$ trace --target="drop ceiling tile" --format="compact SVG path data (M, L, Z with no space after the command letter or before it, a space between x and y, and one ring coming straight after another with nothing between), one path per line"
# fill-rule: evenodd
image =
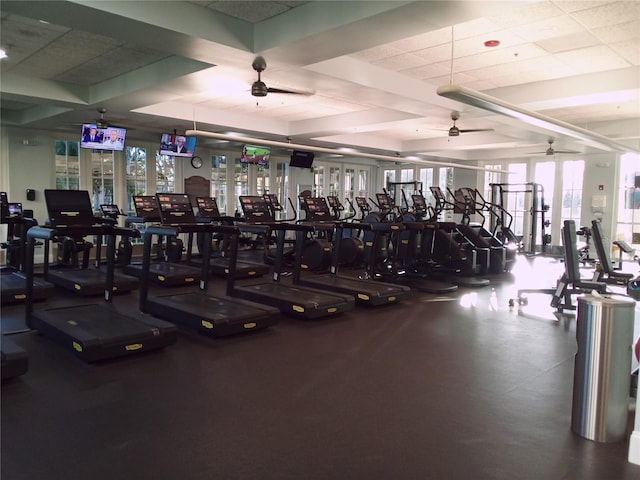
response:
M451 38L451 27L447 27L407 38L389 43L388 47L396 48L404 52L412 52L426 48L450 42Z
M399 71L403 74L407 75L413 78L422 79L429 79L434 77L438 77L449 74L450 69L442 63L433 64L425 65L413 68Z
M498 32L492 32L494 36L488 37L484 35L469 38L455 42L454 49L454 54L455 58L481 54L496 50L527 43L522 37L510 30L502 30ZM497 47L488 47L483 44L488 40L499 40L501 44Z
M585 10L579 11L573 14L575 19L587 28L592 29L626 23L631 19L636 19L640 18L640 2L634 1L621 1L606 4Z
M610 46L611 49L634 66L640 66L640 45L638 41L628 40L630 41L626 41L613 43Z
M467 72L463 73L454 73L452 80L448 74L440 77L436 77L429 79L429 83L436 86L454 84L466 85L468 83L476 81L480 78L474 74L476 73L474 71L473 74Z
M496 83L494 79L489 80L487 79L479 79L479 80L468 82L464 86L471 89L479 91L488 90L496 88L500 86L508 86L506 85L500 85Z
M463 39L472 37L481 36L501 30L501 26L495 22L488 18L481 18L461 23L454 26L454 38L459 39Z
M389 57L378 61L372 62L375 65L395 71L397 71L420 66L424 64L424 59L412 53L407 53L399 55L393 57Z
M512 79L514 85L523 83L518 79L517 81L514 75L531 75L531 79L535 76L537 80L544 80L568 76L576 73L574 68L552 57L541 57L521 61L517 63L517 68L513 65L497 65L475 70L471 72L479 78L484 78L501 83L501 86L505 86L505 79Z
M563 52L556 55L557 59L575 68L579 74L604 71L628 67L631 64L623 58L616 54L609 48L605 46L597 46L583 49L574 50L569 52Z
M456 59L454 63L456 71L467 71L500 64L509 65L514 69L518 69L520 62L528 59L540 57L546 55L546 52L533 43L528 43L521 45L489 51L480 54Z
M605 43L618 42L628 40L635 40L640 50L640 18L637 18L630 21L612 26L601 27L593 29L593 33Z
M555 0L556 5L564 11L570 13L593 8L602 5L606 4L611 3L611 0Z
M539 46L548 52L553 54L568 51L601 45L601 41L594 35L586 30L582 30L568 35L545 39L536 42Z
M351 56L365 61L372 62L396 56L406 52L401 49L391 45L382 45L377 47L371 48L358 52L356 52L350 55Z
M526 40L532 42L559 37L563 37L573 33L581 32L585 29L568 15L560 15L520 25L513 31Z
M429 63L433 63L440 62L451 59L451 43L447 43L432 47L419 50L412 52Z
M519 7L515 7L495 16L488 18L503 28L511 28L548 18L562 15L564 12L560 9L551 1L545 1L534 3Z

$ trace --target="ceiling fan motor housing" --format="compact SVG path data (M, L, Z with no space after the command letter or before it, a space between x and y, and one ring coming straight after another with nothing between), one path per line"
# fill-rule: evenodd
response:
M254 96L259 97L264 97L268 94L268 89L265 83L261 81L257 81L252 84L251 90L251 94Z

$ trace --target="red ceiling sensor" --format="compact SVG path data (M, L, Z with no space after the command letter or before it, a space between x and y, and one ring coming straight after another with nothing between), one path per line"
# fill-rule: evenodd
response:
M500 45L500 41L498 40L488 40L484 42L484 45L487 47L496 47Z

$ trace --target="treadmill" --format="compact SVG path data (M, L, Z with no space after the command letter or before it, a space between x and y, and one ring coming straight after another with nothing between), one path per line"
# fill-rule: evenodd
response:
M247 285L232 285L231 294L236 297L240 297L266 304L276 307L283 313L296 318L308 320L331 316L353 310L355 303L354 296L338 293L331 293L321 290L293 285L286 285L280 282L282 262L286 233L290 231L308 232L314 228L307 225L275 222L263 197L259 196L240 196L240 201L248 228L257 227L264 227L275 231L277 236L276 242L277 246L274 267L271 281ZM299 263L302 256L303 242L296 242L295 249L295 262ZM240 228L246 228L243 224Z
M7 241L1 245L6 249L7 266L3 267L0 273L0 303L4 305L24 302L26 294L25 257L26 251L26 231L38 223L30 217L32 213L25 217L21 203L8 203L6 192L0 192L0 223L7 225ZM53 293L55 285L34 277L34 301L45 300Z
M164 287L176 287L197 284L200 273L199 268L183 263L172 262L169 255L166 254L158 260L151 262L147 280ZM125 225L142 224L146 225L142 231L146 231L150 224L157 224L161 222L161 218L156 196L134 196L134 201L136 216L126 218ZM142 277L142 262L130 262L123 270L124 273L138 278ZM178 237L167 236L163 237L159 236L157 245L160 250L164 241L165 249L169 249L172 241ZM179 246L180 252L183 247Z
M92 235L101 236L101 220L94 216L88 190L52 190L46 189L45 196L50 225L54 228L59 228L58 233L49 240L54 239L59 242L67 238L71 238L75 241L81 241L85 236ZM51 268L49 264L49 257L50 241L45 241L44 252L44 279L59 287L84 296L102 295L104 289L106 273L100 266L100 246L96 246L96 257L95 268L83 264L81 267L59 267ZM115 293L126 293L138 288L139 280L115 271L112 288ZM73 229L63 229L69 225L74 225ZM62 235L65 231L69 235Z
M310 287L322 290L347 294L353 296L358 304L373 306L385 305L396 302L406 297L411 292L408 286L372 280L367 280L338 275L338 268L341 242L345 224L341 222L327 222L333 232L333 241L330 270L328 274L318 274L302 277L301 272L305 267L302 261L294 263L292 282L296 285ZM329 205L324 197L307 198L309 221L312 226L317 220L316 226L324 226L321 222L330 217ZM348 228L371 229L371 224L355 224L347 223ZM296 231L296 243L304 241L304 231Z
M28 357L26 351L16 344L5 335L3 335L1 342L2 349L0 352L0 372L1 380L3 381L20 376L28 371Z
M219 211L216 199L211 197L196 197L197 210L196 215L197 222L204 223L219 223L225 225L234 225L235 217L222 216ZM237 260L235 270L235 279L242 279L260 277L269 273L270 269L268 265L245 261ZM225 256L217 256L209 259L210 271L212 274L225 277L229 274L229 258ZM187 258L189 263L194 264L198 264L200 259L191 256L191 234L190 236ZM198 238L198 247L202 255L203 246L200 240L204 234L197 234Z
M112 302L114 291L115 265L114 261L116 236L140 236L138 231L105 224L68 223L61 225L55 224L48 227L33 226L27 233L27 253L26 257L27 293L25 304L25 319L28 327L37 331L68 349L86 362L92 362L131 355L161 348L175 343L177 336L177 329L173 324L136 312L124 313L115 308ZM107 241L107 262L105 280L103 284L104 302L79 304L63 307L34 309L32 288L34 257L34 246L37 240L43 240L46 244L59 238L77 235L102 235ZM60 191L67 195L57 192L52 196L62 196L76 212L90 211L90 199L87 191ZM80 220L84 217L79 212L75 219ZM52 199L51 193L47 198Z
M237 257L239 229L234 226L227 226L196 222L188 195L180 194L163 193L157 195L163 226L149 226L144 233L144 246L142 276L139 301L141 311L190 327L205 335L217 337L263 329L278 323L281 314L277 308L231 297L231 290L233 286L235 262ZM147 277L150 275L152 236L175 235L180 233L201 233L205 236L202 268L200 276L200 291L153 296L149 296ZM228 236L231 240L226 295L216 296L207 293L211 237L212 233L220 233Z

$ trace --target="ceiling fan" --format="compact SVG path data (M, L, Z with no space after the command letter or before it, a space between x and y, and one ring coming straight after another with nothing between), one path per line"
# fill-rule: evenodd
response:
M257 97L265 97L269 93L287 94L310 95L313 93L307 92L299 91L275 88L273 87L268 87L261 79L261 73L266 69L267 65L266 60L261 56L257 56L252 63L252 67L258 74L258 79L251 85L251 95Z
M461 129L456 126L456 122L460 117L460 113L455 110L451 112L451 118L453 122L453 126L448 130L448 136L453 137L458 136L462 133L482 132L487 131L495 131L491 128L481 129Z
M544 154L548 156L552 156L556 154L576 154L581 152L569 150L557 150L553 148L554 139L548 139L547 144L548 142L549 146L545 151L539 152L532 152L532 154Z
M92 121L80 123L73 124L76 125L83 125L88 123L92 123L96 125L99 129L104 129L109 127L111 125L104 119L104 115L107 111L107 109L103 107L96 109L99 114L99 118L98 118L91 122Z

